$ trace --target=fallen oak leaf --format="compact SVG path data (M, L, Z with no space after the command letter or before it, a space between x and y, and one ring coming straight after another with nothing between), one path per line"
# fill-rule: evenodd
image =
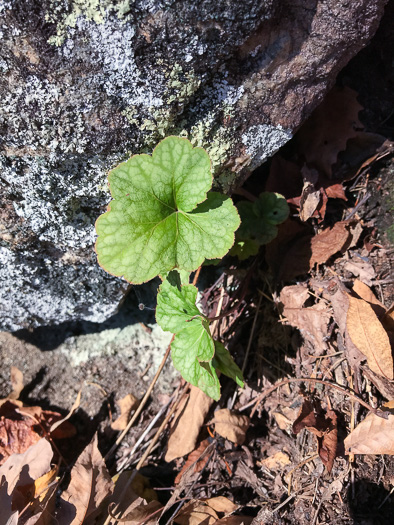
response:
M246 433L250 425L250 420L247 416L239 415L234 411L226 408L224 409L220 409L215 412L214 417L211 423L215 425L215 431L221 436L238 445L242 445L244 442L246 437Z
M92 520L99 512L101 506L108 496L112 494L114 486L98 447L97 435L96 433L91 442L80 455L71 471L71 480L67 489L62 493L57 518L58 525L82 525L87 519Z
M347 314L347 328L350 338L354 344L366 357L368 364L372 371L386 377L391 380L394 378L394 366L392 352L389 338L381 323L377 317L371 305L364 300L353 297L349 294L349 308Z
M394 412L393 414L394 401L391 401L382 406L390 411L387 419L382 418L372 413L368 414L365 418L344 440L346 454L383 454L394 455Z

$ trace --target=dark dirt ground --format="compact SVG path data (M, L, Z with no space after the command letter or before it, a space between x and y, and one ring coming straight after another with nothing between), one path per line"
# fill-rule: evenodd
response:
M394 523L394 460L392 456L357 456L352 465L343 451L343 440L349 431L351 405L346 396L332 390L294 383L274 392L261 403L252 418L245 444L237 447L219 436L211 438L206 427L202 428L200 438L214 441L215 452L188 497L200 498L224 495L240 505L240 514L258 518L254 523L277 524L335 524L382 525ZM169 339L155 328L153 310L138 310L138 304L143 303L151 309L154 293L145 287L129 294L119 313L104 324L76 323L0 334L0 397L5 397L10 391L9 371L12 364L24 373L25 387L19 399L28 404L67 413L84 383L82 405L71 420L78 430L72 443L59 444L62 453L71 463L99 429L99 447L105 454L117 435L108 426L110 414L116 415L115 401L130 393L142 397L160 362ZM363 224L363 232L356 245L305 275L284 282L272 278L263 250L252 269L249 260L234 267L235 260L227 260L225 273L241 283L251 271L244 312L225 333L226 326L222 327L222 336L228 339L232 353L241 367L250 339L251 351L246 363L245 376L248 386L236 399L234 408L241 410L265 388L282 377L309 377L321 370L332 369L331 379L348 386L352 375L348 362L342 358L335 322L332 327L326 350L315 359L302 361L302 337L299 332L281 323L278 297L284 285L328 280L333 274L350 284L357 276L348 269L348 261L365 262L364 270L373 272L372 289L380 301L389 309L394 300L392 269L394 248L393 213L394 158L392 153L369 167L358 179L344 182L348 201L330 202L324 222L328 225L344 219L364 195L369 195L364 204L357 207L356 220ZM359 117L366 131L394 141L394 2L391 1L377 34L367 48L351 61L338 77L337 84L354 89L363 108ZM288 423L294 420L308 391L327 408L327 398L338 415L339 453L330 475L316 454L316 437L305 430L295 436ZM113 473L126 456L141 431L163 405L180 381L169 362L156 388L150 404L109 463ZM174 488L174 479L183 464L182 459L167 463L163 460L168 434L166 430L142 472L156 490L161 503L166 503ZM380 404L389 397L363 377L360 393L365 399ZM268 178L269 163L257 171L244 185L248 191L257 193ZM225 267L203 268L201 290L213 284ZM234 383L224 379L220 407L229 406L235 390ZM279 452L283 453L276 464L265 461ZM208 299L217 301L218 289L214 289ZM357 414L359 422L365 415L365 409L360 409ZM242 412L250 415L251 406ZM255 331L251 327L256 315Z

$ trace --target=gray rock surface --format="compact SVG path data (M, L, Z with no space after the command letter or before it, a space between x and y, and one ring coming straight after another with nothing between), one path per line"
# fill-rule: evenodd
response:
M94 222L109 200L106 179L107 171L131 154L150 151L162 137L171 134L187 136L196 145L206 147L212 159L216 185L227 193L288 140L332 85L339 70L362 48L376 31L386 0L355 0L349 3L338 0L246 0L239 2L200 0L0 0L0 124L1 136L0 159L0 327L7 330L77 319L101 321L114 312L127 286L120 280L107 275L97 266L92 248L94 241Z

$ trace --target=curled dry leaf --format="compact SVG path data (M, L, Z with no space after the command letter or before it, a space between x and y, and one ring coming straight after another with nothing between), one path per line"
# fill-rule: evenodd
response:
M373 413L369 413L366 417L346 438L344 442L346 454L383 454L394 455L394 418L393 409L391 408L387 419L378 416ZM383 406L394 407L394 401L392 401Z
M12 515L12 510L17 510L22 511L27 503L22 495L17 489L20 487L31 487L34 493L34 482L50 470L53 453L51 446L46 439L40 439L37 443L27 449L23 454L12 454L0 468L0 500L1 518L7 521Z
M115 421L111 423L111 428L117 431L121 431L125 429L128 423L132 411L136 410L139 404L139 400L132 394L128 394L123 398L116 402L118 403L120 410L120 415Z
M198 388L191 386L189 397L184 404L180 406L175 416L175 422L172 428L165 457L165 461L169 462L177 458L182 457L192 452L195 448L200 430L212 404L213 400Z
M368 364L372 371L385 377L391 380L394 378L394 368L392 352L389 338L385 330L376 315L371 305L361 299L356 298L349 295L349 308L347 314L347 329L350 337L355 346L364 354L367 359Z
M227 409L221 409L216 411L212 422L215 426L215 430L219 435L238 445L242 445L245 441L246 433L250 425L250 421L248 417L243 415L238 415L235 411Z
M66 491L61 495L59 511L57 517L57 521L58 525L82 525L88 518L93 519L102 503L112 493L114 486L101 454L98 449L97 440L97 433L94 438L81 454L71 471L71 481Z
M337 417L334 411L329 409L325 414L317 399L316 401L305 400L301 408L299 416L293 424L293 431L296 435L304 428L316 435L318 442L318 452L320 457L328 472L331 472L336 455L338 438L337 423Z

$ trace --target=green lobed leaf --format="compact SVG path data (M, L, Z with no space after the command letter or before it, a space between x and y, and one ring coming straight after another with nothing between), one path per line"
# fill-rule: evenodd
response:
M242 389L244 386L243 375L241 370L235 362L232 357L228 350L225 348L223 344L218 341L215 341L215 354L212 363L213 367L228 377L232 378Z
M270 243L277 236L278 230L277 225L285 221L289 214L289 208L285 198L280 194L268 192L263 192L255 202L242 201L236 204L241 218L241 225L236 234L236 240L234 245L230 252L231 255L237 256L242 260L247 258L248 256L256 254L259 246Z
M222 258L234 244L234 233L240 223L239 215L230 198L215 192L208 192L213 184L208 154L202 148L194 148L186 138L168 137L159 143L151 155L135 155L110 172L109 179L110 190L113 198L106 213L100 216L96 223L97 238L96 249L99 264L111 274L124 277L127 281L137 284L144 282L177 268L188 271L194 271L207 259Z

